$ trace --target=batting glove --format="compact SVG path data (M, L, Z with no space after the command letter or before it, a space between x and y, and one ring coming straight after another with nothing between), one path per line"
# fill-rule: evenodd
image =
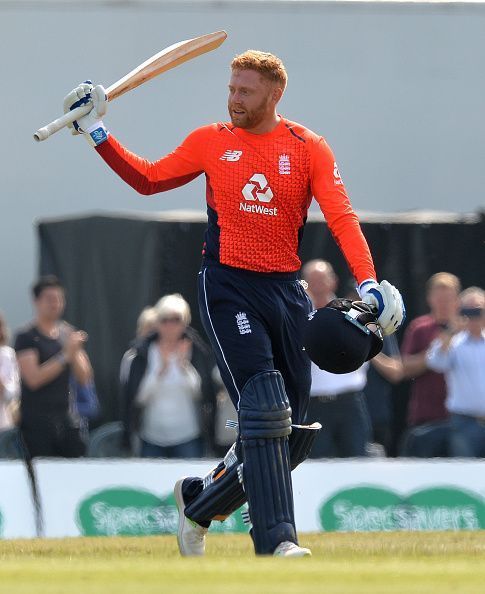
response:
M405 319L406 315L405 308L402 297L399 291L392 285L388 281L384 280L380 284L373 280L369 279L361 283L358 290L362 300L366 303L376 308L377 312L377 318L384 334L388 335L392 334L401 326Z
M92 108L89 113L70 124L69 127L73 135L84 134L85 137L92 146L97 146L106 140L108 133L101 119L105 114L107 110L107 96L104 88L100 85L94 86L89 79L71 91L64 99L64 113L86 104L91 104Z

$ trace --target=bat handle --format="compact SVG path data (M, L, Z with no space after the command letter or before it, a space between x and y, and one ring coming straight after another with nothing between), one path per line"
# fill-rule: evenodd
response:
M92 108L92 104L90 103L78 107L70 111L36 131L33 136L35 140L39 142L44 140L79 118L87 114Z

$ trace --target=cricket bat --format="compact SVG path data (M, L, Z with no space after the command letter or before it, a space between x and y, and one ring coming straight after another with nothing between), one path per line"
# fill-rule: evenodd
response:
M162 73L176 67L185 62L217 48L226 40L228 34L224 31L219 31L176 43L166 48L154 55L107 88L106 91L109 102L132 90ZM88 113L92 106L89 104L78 107L36 131L33 136L36 141L43 141L70 123Z

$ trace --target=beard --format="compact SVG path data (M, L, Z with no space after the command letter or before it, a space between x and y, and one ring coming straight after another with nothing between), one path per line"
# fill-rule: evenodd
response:
M234 110L238 111L238 108L234 107L229 103L228 105L228 109L232 124L236 127L244 129L251 129L256 127L268 116L268 105L267 98L264 98L259 105L254 108L250 109L245 108L241 111L245 112L241 114L234 113Z

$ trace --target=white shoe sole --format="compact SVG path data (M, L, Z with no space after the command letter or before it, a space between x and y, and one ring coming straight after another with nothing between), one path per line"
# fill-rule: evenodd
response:
M292 558L305 557L311 557L312 555L311 550L307 548L301 547L297 545L295 547L290 549L286 553L279 553L277 548L273 554L276 557Z
M183 556L188 556L187 552L184 549L182 541L182 536L183 526L186 519L184 514L185 504L183 497L182 490L182 484L186 477L183 477L176 482L174 488L174 494L177 507L179 515L177 537L177 541L180 553Z

